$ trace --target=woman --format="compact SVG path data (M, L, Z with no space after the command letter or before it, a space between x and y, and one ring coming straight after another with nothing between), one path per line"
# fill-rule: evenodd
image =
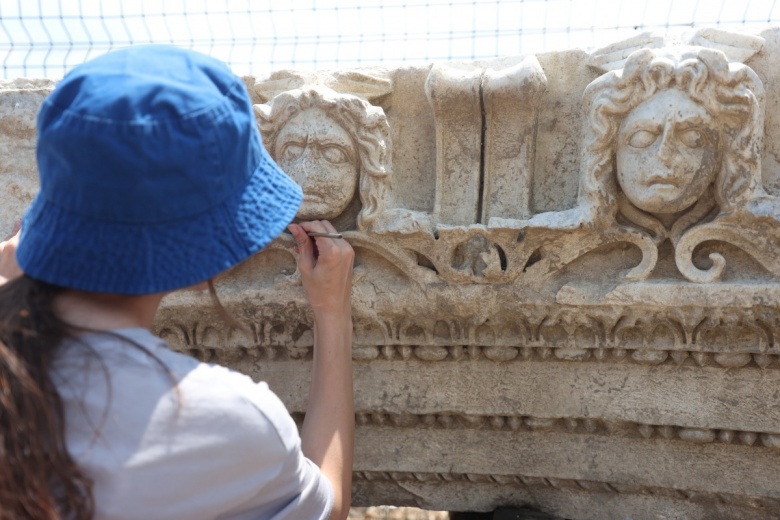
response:
M0 425L4 444L0 456L0 518L153 518L157 519L236 518L345 518L349 510L354 423L351 368L351 279L353 251L345 241L308 237L307 232L334 232L328 221L289 224L298 245L300 273L314 316L315 349L309 407L300 436L282 404L264 383L255 384L248 377L172 352L148 331L163 296L170 291L201 284L260 250L287 227L301 204L301 189L270 160L261 143L245 86L222 63L201 54L165 46L142 46L113 52L73 69L45 101L39 114L37 154L42 188L26 214L19 237L2 244L0 275L12 279L0 287Z

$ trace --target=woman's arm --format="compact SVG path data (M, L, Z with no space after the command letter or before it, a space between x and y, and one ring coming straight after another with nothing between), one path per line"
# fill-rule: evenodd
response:
M320 238L313 239L306 235L307 231L335 233L335 229L328 221L316 221L289 225L300 254L299 265L304 287L314 314L314 354L309 401L301 435L303 453L318 466L334 487L335 499L331 519L346 519L351 502L352 461L354 437L354 412L351 355L352 339L351 292L354 252L349 244L342 239Z

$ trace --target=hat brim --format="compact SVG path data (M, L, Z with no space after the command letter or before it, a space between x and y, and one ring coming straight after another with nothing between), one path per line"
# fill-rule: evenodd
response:
M133 295L161 293L193 285L209 279L239 263L260 250L277 237L295 217L302 200L301 188L277 166L261 145L260 160L245 187L216 206L188 218L146 225L108 222L74 214L39 196L34 200L23 221L17 259L22 270L31 277L61 286L85 291Z

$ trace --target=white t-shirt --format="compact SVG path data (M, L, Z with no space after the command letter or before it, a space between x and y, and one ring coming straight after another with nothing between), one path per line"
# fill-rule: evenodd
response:
M164 342L145 329L127 329L84 335L81 342L66 341L60 348L51 373L64 404L68 450L94 484L93 491L96 507L95 520L153 519L157 520L240 519L327 519L333 505L333 489L316 465L302 455L297 428L280 400L262 383L255 383L248 377L219 366L206 364L169 350ZM128 343L128 339L144 347L160 361Z

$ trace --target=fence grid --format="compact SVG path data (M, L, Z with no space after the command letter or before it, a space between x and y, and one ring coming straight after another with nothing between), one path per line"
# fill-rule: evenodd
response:
M644 31L670 32L705 26L755 32L780 21L778 0L601 0L291 0L283 3L270 0L0 0L0 54L4 78L39 77L59 78L72 67L102 53L125 46L149 43L170 43L206 52L228 63L239 74L253 74L287 68L308 70L370 66L397 66L445 60L470 60L574 48L595 48Z

